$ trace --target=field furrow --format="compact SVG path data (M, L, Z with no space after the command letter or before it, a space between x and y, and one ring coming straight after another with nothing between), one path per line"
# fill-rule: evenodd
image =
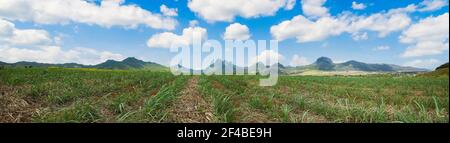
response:
M190 78L180 95L174 102L169 112L169 122L188 123L205 123L212 122L214 118L212 108L210 104L206 102L200 94L198 90L198 83L199 79L196 75L195 77Z

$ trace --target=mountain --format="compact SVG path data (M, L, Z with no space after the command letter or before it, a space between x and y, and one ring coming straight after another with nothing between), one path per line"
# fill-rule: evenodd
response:
M436 68L436 70L442 69L449 68L449 63L448 62Z
M73 63L57 64L39 63L35 62L19 61L21 62L12 63L8 63L0 62L0 66L13 67L26 67L24 68L38 67L42 68L49 67L55 67L72 68L84 68L89 66Z
M145 62L141 60L137 59L133 57L129 57L121 61L109 60L106 61L106 62L96 65L92 66L95 68L104 69L120 69L124 70L133 69L155 70L168 70L168 68L162 65L156 63L150 62Z
M246 69L246 67L241 67L236 65L231 62L223 60L217 60L212 63L205 69L201 70L204 72L207 72L218 71L223 74L225 74L226 71L234 71L231 73L236 73L236 71L245 71Z
M288 69L288 73L293 73L306 71L310 70L327 71L353 71L374 72L420 72L429 71L426 69L411 67L406 67L390 64L370 64L352 60L342 63L334 63L330 58L326 57L320 57L312 64L304 66L295 67Z
M278 74L285 74L284 72L287 67L283 65L280 63L271 64L273 65L271 66L267 65L261 62L258 62L254 64L249 67L245 67L245 68L248 72L248 69L255 69L257 70L256 73L262 73L260 72L264 73L275 72L272 70L277 70L273 67L277 66L278 70ZM249 71L252 73L255 73L251 71Z
M424 72L429 70L425 69L410 67L406 67L390 64L370 64L352 60L342 63L334 63L330 58L326 57L320 57L312 64L303 66L293 67L285 66L280 63L275 63L278 67L279 74L293 74L302 73L308 71L336 72L347 72L351 71L368 72ZM23 67L27 68L34 67L53 67L76 68L89 68L110 69L133 70L131 69L142 70L150 70L165 71L169 70L169 68L159 64L151 62L147 62L137 59L133 57L129 57L121 61L109 60L102 63L95 65L85 65L74 63L56 64L52 64L32 62L26 62L8 63L0 62L1 67ZM216 60L215 62L216 68L212 64L207 68L202 71L211 70L219 70L218 65L222 65L222 74L225 70L224 67L232 67L233 71L240 70L245 71L245 73L248 73L248 69L252 69L258 67L269 67L264 64L259 62L252 65L248 67L241 67L234 64L230 62L220 60ZM180 64L178 67L180 71L187 72L193 71L200 74L201 70L194 70L189 68L183 67ZM448 63L438 67L438 69L448 67ZM265 70L275 70L272 68L270 69L262 69Z
M420 76L428 77L432 77L447 76L448 78L449 74L449 63L446 63L438 67L433 71L421 74Z
M330 58L326 57L320 57L313 63L309 65L294 67L285 66L280 63L273 64L278 66L278 73L286 75L292 74L296 74L300 73L309 72L308 75L325 74L330 75L338 74L350 75L354 74L358 75L372 73L377 73L381 72L386 73L403 72L412 73L429 71L426 69L411 67L406 67L390 64L370 64L353 60L348 61L343 63L334 63ZM179 70L180 71L189 73L191 71L198 73L209 71L219 71L221 67L220 73L224 73L226 67L230 67L230 70L236 71L239 70L245 71L245 73L248 73L248 69L258 69L257 73L258 72L263 72L267 73L268 71L275 70L274 68L268 68L269 66L259 62L247 67L241 67L234 64L230 62L219 60L217 60L207 68L203 70L193 70L186 67L178 66ZM258 67L268 67L260 70L259 71Z
M166 67L156 63L150 62L145 62L141 60L137 59L133 57L130 57L123 60L124 61L107 60L106 62L96 65L92 66L95 68L106 69L124 69L122 70L131 69L166 69Z
M130 58L127 58L122 61L108 60L102 63L95 65L84 65L75 63L53 64L44 63L30 62L25 62L25 61L14 63L9 64L9 63L0 62L0 66L13 67L26 67L24 68L37 67L43 68L52 67L73 68L89 68L110 69L119 69L126 70L133 69L154 70L168 70L168 68L162 65L156 63L150 62L145 62L141 60L139 60L133 57L128 57Z
M288 68L286 67L280 63L276 63L271 66L266 65L260 62L258 62L249 66L240 66L236 65L231 62L223 60L217 60L213 62L206 68L200 70L200 69L196 70L185 67L181 65L176 66L175 68L177 68L179 72L186 73L194 72L196 74L211 72L223 74L225 74L225 70L232 71L232 75L237 73L237 71L242 71L246 74L255 74L263 72L269 72L270 70L274 70L276 69L272 67L277 64L279 71L278 69L279 74L284 74L284 69ZM249 69L257 69L257 71L249 71ZM259 67L265 67L260 70L259 71ZM226 73L229 74L231 73Z
M380 71L391 72L395 71L393 66L386 64L367 64L365 63L352 60L339 64L337 64L337 70L347 70L364 71Z
M5 66L10 64L3 62L1 62L0 60L0 66Z
M335 69L335 65L331 59L327 57L321 57L317 59L316 62L312 63L318 68L316 69L326 71L331 71Z

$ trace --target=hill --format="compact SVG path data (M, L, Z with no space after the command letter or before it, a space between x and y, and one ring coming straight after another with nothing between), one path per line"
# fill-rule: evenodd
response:
M192 72L195 74L206 73L211 72L223 74L237 74L237 71L246 73L247 74L267 73L271 70L276 70L272 67L274 66L269 66L262 63L263 62L258 62L249 66L240 66L236 65L231 62L223 60L217 60L213 62L209 65L209 66L203 69L196 69L196 70L185 67L181 65L176 65L178 66L174 68L177 68L179 72L188 74ZM279 70L278 69L279 74L285 74L284 71L287 67L286 67L280 63L277 63L272 65L277 65ZM259 69L259 67L267 67L260 70L256 69ZM254 70L258 71L255 72ZM251 69L251 71L248 70Z
M375 73L376 72L424 72L429 70L425 69L410 67L406 67L390 64L370 64L352 60L342 63L334 63L330 58L326 57L320 57L312 64L304 66L293 67L285 66L277 62L278 69L280 74L319 73L333 74L334 73L355 73L359 74L369 72ZM8 63L0 62L0 66L5 67L27 68L34 67L52 67L75 68L89 68L110 69L133 70L150 70L165 71L169 70L169 68L159 64L152 62L147 62L137 59L133 57L129 57L121 61L109 60L99 64L95 65L84 65L75 63L55 64L42 63L32 62L25 62L25 61L14 63ZM229 62L219 60L215 61L215 65L222 65L222 72L225 72L225 67L232 67L233 70L239 70L246 71L250 68L254 68L258 67L267 66L262 63L257 63L248 67L241 67ZM202 72L194 70L179 65L178 67L180 71L185 72L193 71L198 73ZM209 70L218 70L218 67L213 67L212 64L208 68L202 71ZM448 67L448 63L446 66Z
M124 70L135 69L154 70L167 70L168 68L162 65L156 63L150 62L145 62L141 60L137 59L133 57L130 57L123 60L124 61L107 60L106 62L96 65L92 66L95 68L104 69L120 69Z
M429 71L426 69L411 67L407 67L391 64L370 64L352 60L342 63L334 63L330 58L326 57L320 57L312 64L304 66L300 66L296 67L285 66L280 63L277 63L279 74L289 75L293 75L297 74L302 75L361 75L379 73L419 73ZM195 73L200 73L206 71L216 71L222 69L221 73L224 73L226 67L228 67L234 71L239 70L245 71L246 74L249 69L257 69L257 67L261 67L268 66L260 62L254 64L248 67L241 67L234 64L230 62L220 60L216 60L214 63L215 66L212 64L204 70L194 70L178 65L178 70L185 73L189 73L191 71ZM267 71L258 71L261 72L269 72ZM267 70L272 70L270 69L264 69Z
M0 60L0 66L5 66L10 64L3 62L1 62Z
M438 67L433 71L421 74L420 76L429 77L434 77L445 76L449 76L449 63L446 63Z
M390 64L370 64L353 60L348 61L343 63L334 63L330 58L326 57L319 57L314 63L309 65L303 66L294 67L286 69L288 74L289 73L293 74L298 73L300 73L308 71L314 71L337 72L346 72L350 71L371 72L422 72L429 71L426 69L411 67L407 67Z
M14 63L10 63L0 62L0 66L6 67L23 68L30 68L34 67L43 68L53 67L70 68L89 68L110 69L116 69L129 70L133 69L152 70L168 70L168 68L162 65L156 63L150 62L145 62L141 60L139 60L133 57L128 57L130 58L127 58L122 61L108 60L102 63L95 65L84 65L75 63L53 64L45 63L29 62L23 61Z
M436 70L442 69L449 68L449 63L448 62L436 68Z
M50 67L55 67L72 68L81 68L90 67L85 65L74 63L70 63L58 64L40 63L35 62L19 61L21 62L11 63L0 62L0 66L8 67L23 68L28 68L37 67L41 68Z

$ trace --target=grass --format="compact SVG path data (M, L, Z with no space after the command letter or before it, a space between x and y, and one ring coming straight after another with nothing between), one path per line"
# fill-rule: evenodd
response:
M75 122L73 123L82 122L96 122L100 120L101 116L100 116L98 108L94 104L84 101L79 101L81 102L76 102L73 106L66 108L60 110L56 112L52 112L44 115L45 116L39 116L35 117L34 122L58 122L56 123L63 122Z
M152 121L161 122L165 119L166 115L167 115L165 111L168 107L169 104L170 106L170 102L173 101L176 96L179 96L180 91L183 87L185 82L186 82L185 78L182 77L175 80L174 83L167 85L163 86L155 96L152 96L145 102L144 107L144 111L147 117Z
M427 77L447 77L448 79L449 73L449 68L447 67L448 68L444 68L438 69L434 71L421 74L418 76Z
M431 76L403 77L387 75L368 75L366 76L280 76L277 86L267 87L258 87L260 76L199 76L198 90L202 97L212 108L214 122L362 122L375 123L379 122L424 123L449 122L449 80L448 76ZM32 116L16 115L22 118L27 117L30 122L168 122L169 110L177 97L181 95L188 81L193 76L174 76L168 72L83 69L72 69L54 68L42 69L0 69L0 89L3 94L14 96L14 100L8 100L6 96L0 96L0 104L18 104L17 108L9 110L2 110L2 112L27 113ZM9 122L15 120L2 120L1 122ZM0 119L10 118L5 116ZM9 113L1 113L2 116Z
M5 86L16 87L18 91L16 96L23 98L27 102L35 104L37 109L33 116L35 122L121 122L117 119L123 119L125 114L136 111L144 107L143 101L153 96L164 85L170 83L177 78L170 73L164 72L130 71L110 70L80 69L72 69L51 68L47 69L8 69L0 71L0 86ZM86 120L84 115L90 115L99 119ZM95 111L89 111L93 114L84 114L88 107L92 107Z
M202 77L199 82L200 86L200 91L203 96L207 96L204 98L207 99L211 102L212 102L212 106L214 110L214 115L216 118L216 122L235 122L235 118L236 110L231 100L233 100L231 98L232 94L230 94L226 93L219 88L214 87L212 81L216 81L213 79L208 79L208 77Z

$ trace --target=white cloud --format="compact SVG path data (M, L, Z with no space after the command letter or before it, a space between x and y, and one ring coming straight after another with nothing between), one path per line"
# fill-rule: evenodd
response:
M402 55L402 57L416 57L420 56L440 54L449 49L449 15L450 14L446 13L436 17L429 17L419 21L418 23L412 25L401 34L400 38L400 42L410 45Z
M391 48L388 46L379 46L375 48L374 47L373 51L383 51L388 50Z
M366 5L362 3L358 3L354 1L352 3L352 9L357 10L362 10L366 8L367 6Z
M286 5L285 10L292 10L293 9L295 5L297 0L288 0Z
M165 5L164 4L160 6L160 10L164 16L178 16L178 9L176 8L169 8Z
M352 39L356 41L365 40L369 39L368 38L368 36L367 32L354 32L356 33L352 33Z
M4 18L9 20L30 21L40 24L66 24L72 22L78 23L93 24L105 27L119 26L129 28L135 28L139 25L144 25L153 28L170 30L174 29L177 23L175 19L164 17L159 14L155 14L139 7L136 5L124 5L124 0L104 0L97 4L96 3L84 0L5 0L0 0L0 18Z
M171 48L172 44L183 45L187 45L185 46L191 45L194 37L194 33L197 33L201 35L202 40L208 39L207 38L207 30L201 27L190 27L183 29L182 35L178 35L170 32L159 33L152 36L150 38L147 42L147 46L151 48Z
M63 63L74 62L84 64L97 64L106 60L111 59L123 59L122 55L113 53L106 51L98 51L93 49L85 48L76 48L67 50L63 50L60 46L56 45L61 42L61 36L51 37L47 31L38 29L17 29L14 24L8 21L0 19L0 61L14 63L12 62L25 61L30 61L46 63Z
M277 25L271 26L271 33L275 39L279 40L283 40L294 37L297 39L298 43L316 41L322 40L330 36L334 36L340 34L346 30L347 22L343 21L329 17L325 17L321 18L316 21L312 21L301 15L297 15L293 19L285 21Z
M231 24L227 27L226 28L224 35L224 39L229 40L248 40L250 37L250 33L249 28L245 25L243 25L239 23L235 23Z
M426 59L428 60L416 59L418 60L414 60L409 62L407 62L403 65L406 66L417 67L426 68L431 68L437 66L435 65L439 63L439 61L435 59Z
M431 11L438 10L448 5L448 0L424 0L423 2L419 4L419 6L422 7L418 10L422 12L427 11Z
M12 23L11 22L0 19L0 36L5 37L9 37L13 35L13 32L15 28L15 25Z
M285 59L284 58L282 55L277 52L273 50L263 50L259 55L255 57L249 62L251 64L249 65L254 64L258 62L262 63L266 65L272 65L277 63L281 63L280 62Z
M386 12L377 13L367 16L357 16L347 12L342 13L335 17L329 16L321 17L317 19L309 19L301 15L296 16L290 20L284 21L277 25L271 26L271 33L274 38L278 40L283 40L291 38L296 38L298 43L306 42L310 42L323 40L331 36L337 36L343 33L350 33L355 40L363 40L368 38L364 31L369 31L378 32L378 37L384 37L391 33L405 29L411 24L411 20L407 13L415 10L415 5L411 5L404 8L393 9Z
M3 42L8 44L17 45L30 45L37 44L50 43L52 40L49 35L47 31L43 30L31 29L26 29L24 30L15 28L15 25L9 21L3 20L0 17L0 42Z
M0 47L0 61L9 62L27 61L31 61L45 63L69 63L73 62L83 64L91 65L100 63L110 59L117 60L121 60L125 58L121 55L105 51L98 51L94 49L84 48L76 48L68 50L63 50L58 46L39 46L35 48L17 48L5 46Z
M401 56L404 57L418 57L422 56L431 55L441 54L445 51L448 51L449 43L447 42L444 43L431 41L424 41L417 43L413 46L407 48L405 52L403 52Z
M399 31L404 29L409 26L411 22L411 18L406 14L401 12L395 12L391 11L387 13L379 13L373 14L367 17L361 16L353 17L353 18L348 26L348 32L352 33L358 31L365 30L377 32L379 37L384 37L393 32Z
M310 18L316 18L320 17L329 16L328 9L325 7L322 6L325 4L326 0L302 0L301 2L302 6L303 14L309 17Z
M188 8L192 11L197 14L204 19L209 22L224 21L228 22L232 22L236 16L240 16L246 18L252 18L264 16L271 16L275 14L278 10L282 8L289 9L293 8L293 0L189 0L188 4Z
M13 37L11 38L9 42L10 42L17 45L27 45L39 43L44 43L53 41L49 38L49 34L46 31L42 30L15 30L14 33Z
M290 62L290 66L296 67L299 66L309 65L312 62L308 61L309 60L305 57L300 56L296 54L292 57L292 58Z

